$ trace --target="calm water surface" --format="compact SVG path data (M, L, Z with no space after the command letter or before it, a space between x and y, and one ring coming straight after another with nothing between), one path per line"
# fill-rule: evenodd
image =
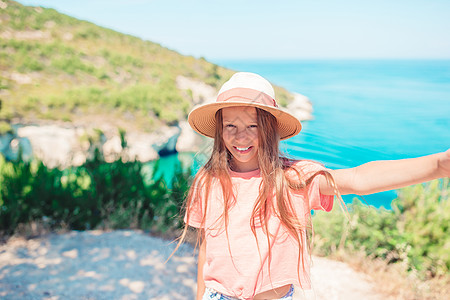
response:
M216 61L215 63L234 70L255 72L267 78L273 83L284 87L291 91L303 94L312 101L314 109L314 120L303 122L303 130L299 135L282 143L282 150L291 156L318 161L333 169L353 167L372 160L387 160L421 156L445 150L450 147L450 61L431 60L427 61L361 60L329 61ZM397 196L394 191L364 197L370 205L390 207L390 202ZM349 196L344 199L349 203L354 196ZM177 157L169 158L175 161Z

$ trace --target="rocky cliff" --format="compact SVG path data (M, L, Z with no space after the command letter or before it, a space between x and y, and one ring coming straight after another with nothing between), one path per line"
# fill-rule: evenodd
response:
M181 151L198 151L205 146L205 140L190 130L186 122L187 113L194 105L214 100L219 86L230 77L233 72L200 58L185 56L155 43L124 34L77 19L48 8L25 6L10 0L0 0L0 151L9 159L15 159L20 148L25 158L36 156L50 166L64 166L81 164L95 147L101 147L107 160L114 160L119 156L144 161L155 160L158 156ZM286 106L302 120L310 118L311 107L307 99L298 95L294 96L283 88L275 87L279 103ZM127 147L124 151L120 132L126 132Z
M120 135L117 128L106 122L102 123L97 122L76 124L72 123L42 121L35 124L14 124L13 131L0 136L0 151L9 159L15 159L21 147L25 159L36 156L50 167L76 165L81 165L90 154L89 150L93 143L100 147L103 151L106 161L112 161L125 154L122 147ZM186 120L181 120L174 126L165 125L150 133L137 130L126 132L127 147L125 155L129 159L136 159L144 162L157 159L161 155L165 155L178 152L198 152L207 147L209 141L192 130ZM217 89L200 81L181 76L177 76L177 86L180 90L191 91L194 104L201 104L215 100ZM292 102L288 105L287 109L303 121L311 118L312 106L307 97L296 93Z

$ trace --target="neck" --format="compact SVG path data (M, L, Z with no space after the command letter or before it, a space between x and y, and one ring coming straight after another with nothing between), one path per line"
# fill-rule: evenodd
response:
M239 164L241 163L236 164L233 160L231 160L229 165L231 170L235 172L243 173L248 172L249 172L260 169L258 164Z

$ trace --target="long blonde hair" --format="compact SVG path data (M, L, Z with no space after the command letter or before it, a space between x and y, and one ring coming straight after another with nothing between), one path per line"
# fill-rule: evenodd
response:
M310 218L303 224L296 215L290 196L289 190L299 191L305 189L317 175L322 174L335 187L334 181L330 173L324 170L311 174L306 174L293 166L295 161L281 155L279 148L279 139L276 117L262 109L256 108L257 114L258 140L258 161L262 182L259 194L255 203L250 221L250 225L254 236L257 240L256 230L257 222L267 236L270 265L271 251L268 224L269 217L274 214L278 217L283 225L297 242L301 254L306 246L310 253L311 244L309 236L312 231L312 226ZM216 123L214 143L211 156L207 162L199 171L195 177L184 206L187 224L189 224L191 210L196 201L201 201L203 216L200 227L203 228L205 224L205 217L207 210L209 193L213 179L218 180L222 188L224 209L222 215L226 231L228 226L228 211L236 201L229 172L231 168L232 155L227 149L223 140L222 112L220 109L216 114ZM186 236L188 225L186 225L178 241L177 249ZM299 264L306 270L305 260L301 256ZM297 176L288 176L287 174L291 169ZM201 236L197 236L197 245L199 245ZM339 194L336 188L334 193ZM301 241L307 241L306 245Z

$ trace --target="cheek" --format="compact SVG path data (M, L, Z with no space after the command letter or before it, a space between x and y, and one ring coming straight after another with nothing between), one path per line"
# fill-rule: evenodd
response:
M250 130L249 136L253 139L251 140L258 141L258 132L257 130L253 130L251 132Z
M223 139L225 143L229 143L233 138L233 136L229 131L225 130L224 129L223 135Z

